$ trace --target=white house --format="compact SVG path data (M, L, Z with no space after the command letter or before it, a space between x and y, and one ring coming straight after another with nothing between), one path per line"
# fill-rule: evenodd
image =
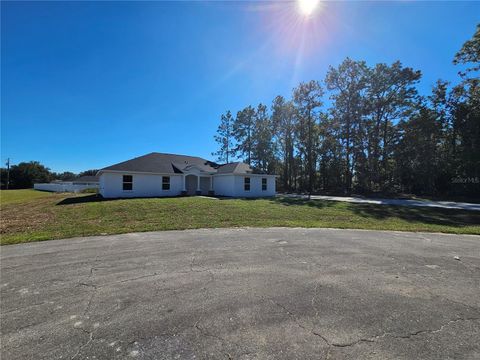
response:
M139 197L157 197L187 195L212 195L236 197L261 197L274 196L276 192L275 187L275 175L254 173L249 165L240 162L224 164L218 164L198 157L161 153L151 153L101 169L97 174L99 178L99 193L106 198Z

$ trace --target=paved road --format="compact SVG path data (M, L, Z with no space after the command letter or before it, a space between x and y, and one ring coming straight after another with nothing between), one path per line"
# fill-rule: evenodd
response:
M312 195L311 199L338 201L354 203L374 204L385 205L407 206L422 207L430 207L450 209L456 209L467 210L480 211L480 204L472 203L448 201L438 201L418 200L396 199L373 199L357 197L339 196L334 196ZM306 198L308 196L302 195L287 194L282 196Z
M223 229L141 233L54 241L1 247L1 352L5 359L229 359L480 359L480 237L431 234L322 229L277 229Z

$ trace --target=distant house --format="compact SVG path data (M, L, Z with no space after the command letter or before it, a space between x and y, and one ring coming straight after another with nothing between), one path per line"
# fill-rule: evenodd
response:
M151 153L101 169L97 174L99 178L99 193L106 198L139 197L157 197L187 195L213 195L237 197L262 197L275 195L275 175L255 173L247 164L239 162L224 164L218 164L198 157L161 153Z
M98 186L99 184L99 176L95 175L96 176L83 176L76 179L72 181L73 184L80 185L91 185Z

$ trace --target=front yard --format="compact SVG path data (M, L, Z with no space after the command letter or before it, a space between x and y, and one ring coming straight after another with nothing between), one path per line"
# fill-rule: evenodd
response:
M1 206L1 244L8 244L82 236L148 231L202 228L245 227L320 227L439 232L462 234L480 234L480 212L427 208L411 208L395 206L357 204L328 201L283 198L247 200L243 199L220 199L198 197L102 200L91 194L55 194L40 192L33 190L4 190L0 192Z

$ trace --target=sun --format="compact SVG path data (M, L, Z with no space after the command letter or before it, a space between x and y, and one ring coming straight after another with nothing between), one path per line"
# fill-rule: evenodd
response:
M318 7L320 0L297 0L300 13L306 16L308 16L312 15L316 8Z

